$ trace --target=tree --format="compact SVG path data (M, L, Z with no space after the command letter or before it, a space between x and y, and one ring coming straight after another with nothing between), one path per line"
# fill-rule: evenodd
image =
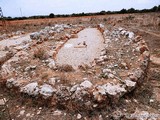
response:
M157 11L160 11L160 6L159 4Z
M49 16L49 18L54 18L55 16L52 12Z
M128 8L128 13L135 13L135 9L134 8L130 8L129 10Z
M104 10L100 12L99 15L105 15L106 13Z
M151 12L155 12L158 11L158 7L156 6L154 6L151 10Z
M127 11L127 10L123 8L123 9L119 12L123 14L128 12Z

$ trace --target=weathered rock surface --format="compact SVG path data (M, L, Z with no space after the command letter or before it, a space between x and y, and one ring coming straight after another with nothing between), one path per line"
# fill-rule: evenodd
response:
M23 87L22 87L20 91L23 93L28 93L26 94L31 95L35 96L39 94L39 90L38 83L36 82L32 82L34 83L30 83Z
M56 89L52 88L52 86L47 84L43 84L45 85L40 86L40 90L39 93L45 98L51 97L54 91L55 93L56 91Z
M80 84L80 87L85 88L83 89L90 88L91 88L93 84L89 81L87 80L86 80Z

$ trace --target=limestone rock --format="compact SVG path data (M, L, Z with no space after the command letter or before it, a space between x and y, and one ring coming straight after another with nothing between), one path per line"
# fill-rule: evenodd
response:
M40 33L36 32L35 32L31 34L30 37L32 39L38 40L40 37Z
M90 82L90 81L86 80L79 85L85 89L88 88L91 88L93 84Z
M79 84L75 84L77 85L72 86L70 90L70 92L75 92L79 86Z
M20 115L24 115L25 111L26 110L21 110L20 113Z
M128 32L128 38L133 39L134 37L134 33L132 32Z
M120 85L122 84L117 84L117 85L109 83L106 84L101 87L105 87L104 88L107 94L108 93L110 95L115 95L123 93L121 92L126 92L125 88L122 86Z
M33 66L29 66L25 68L25 70L26 72L30 70L35 70L37 66L35 65Z
M56 92L56 89L53 89L51 85L45 84L41 86L40 85L40 89L39 93L42 95L43 95L44 98L47 98L52 96L53 92Z
M18 80L13 79L15 78L11 78L7 80L6 84L7 88L18 87L19 85L17 81Z
M126 86L131 87L135 87L136 84L137 83L132 81L128 79L126 80L125 81Z
M122 30L120 33L121 35L125 35L127 31L126 30Z
M56 116L58 116L62 114L62 111L58 110L54 111L53 115Z
M159 120L159 114L154 113L150 113L147 111L143 111L136 109L136 111L132 114L128 116L125 117L130 120L130 119L143 120Z
M139 68L138 68L132 73L131 73L129 77L131 80L139 82L138 80L140 80L143 76L144 73L143 70L142 70Z
M34 83L30 83L23 87L22 87L20 91L24 93L27 93L29 95L34 95L35 96L39 94L39 90L38 83L36 82L32 82Z
M0 101L0 106L4 106L6 104L7 100L6 98L1 98Z
M3 78L7 77L12 75L12 73L14 70L9 62L8 62L4 64L3 64L1 68L0 74L2 77Z
M77 117L78 120L82 118L82 115L80 114L78 114Z
M48 68L54 69L56 66L55 61L53 59L49 58L48 60L49 62L48 66L50 67Z
M55 85L57 79L55 78L51 78L48 80L49 84L54 85Z
M125 83L127 88L126 87L127 91L129 91L133 90L136 86L136 82L131 81L130 79L127 79L123 82Z

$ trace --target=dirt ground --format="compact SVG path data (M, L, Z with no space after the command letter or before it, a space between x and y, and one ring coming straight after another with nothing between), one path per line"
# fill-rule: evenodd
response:
M63 23L68 24L70 23L75 24L83 24L88 25L88 23L92 24L93 26L99 23L105 24L109 30L118 26L126 28L132 31L138 35L141 35L146 42L150 50L151 54L151 58L148 69L147 74L145 77L145 81L140 85L132 92L126 95L116 104L112 104L108 107L101 109L79 111L73 105L73 110L63 108L63 106L48 106L46 101L43 102L44 104L39 103L37 99L23 95L23 96L18 93L14 93L13 91L9 91L4 85L0 83L0 95L2 95L9 100L7 102L10 115L13 120L73 120L77 119L86 120L127 120L126 115L130 115L136 111L147 111L151 113L157 113L159 116L159 120L160 120L160 60L160 13L143 13L141 14L134 14L114 15L94 16L84 17L62 18L45 19L33 20L11 21L7 21L7 30L4 30L0 25L0 34L13 32L15 31L22 30L28 33L38 31L47 26L58 23L59 24ZM9 115L4 107L5 106L0 106L0 120L9 120ZM76 110L75 112L74 107Z

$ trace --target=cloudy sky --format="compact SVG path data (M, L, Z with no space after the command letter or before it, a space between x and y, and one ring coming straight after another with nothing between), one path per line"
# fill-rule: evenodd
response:
M160 5L160 0L0 0L0 6L3 10L4 16L19 17L22 15L23 16L43 15L49 15L50 13L59 14L68 14L85 12L99 12L103 10L108 11L108 10L112 11L117 10L122 10L120 9L125 8L127 9L132 7L136 9L152 8L152 7L156 5Z

